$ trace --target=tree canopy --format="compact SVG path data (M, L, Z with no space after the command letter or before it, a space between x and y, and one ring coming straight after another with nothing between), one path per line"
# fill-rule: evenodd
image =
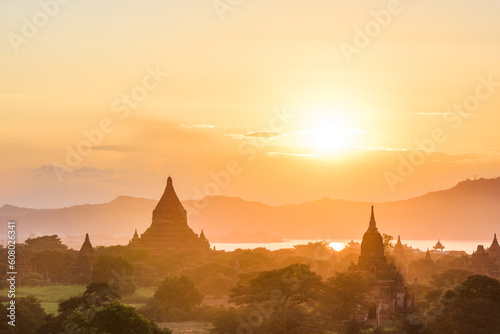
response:
M68 317L64 323L64 328L70 328L74 330L78 330L82 334L92 334L96 333L103 334L171 334L171 331L167 329L161 329L152 321L137 313L134 307L124 305L116 301L114 301L106 305L98 307L93 306L86 312L76 311Z
M107 283L117 288L120 295L128 295L133 294L136 288L133 275L135 270L134 265L120 255L106 254L102 254L97 259L92 268L92 274L91 281L97 283Z
M163 307L167 310L172 308L176 308L188 310L195 306L199 305L203 300L203 293L197 288L192 280L185 276L179 276L173 275L171 276L167 276L161 283L154 295L154 298L158 299Z
M428 317L431 322L431 327L436 333L451 334L470 334L468 333L483 334L500 333L500 282L496 279L480 275L472 275L459 285L445 292L441 297L438 304L430 310Z
M61 242L60 238L56 235L52 235L50 236L43 236L34 238L30 238L26 239L25 243L24 250L29 251L35 252L39 252L47 250L57 250L61 251L69 248Z

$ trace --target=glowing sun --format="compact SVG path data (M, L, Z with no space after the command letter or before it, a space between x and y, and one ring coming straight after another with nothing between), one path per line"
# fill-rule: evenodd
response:
M344 151L350 148L354 145L355 135L365 132L363 130L352 127L344 117L340 117L322 117L311 123L308 130L298 133L306 136L307 144L310 147L323 153L336 153Z
M330 242L329 245L329 247L336 251L340 251L344 249L345 248L345 244L344 243L334 242Z

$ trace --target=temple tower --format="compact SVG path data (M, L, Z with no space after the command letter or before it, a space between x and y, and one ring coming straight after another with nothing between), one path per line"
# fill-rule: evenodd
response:
M499 276L500 272L498 267L493 261L489 255L485 251L483 245L478 245L476 252L473 253L471 257L471 262L469 266L469 269L476 273L490 276L495 277Z
M153 252L157 252L163 249L183 249L194 248L202 250L210 250L210 245L203 232L202 232L199 238L188 225L187 218L187 213L174 190L172 178L169 176L165 190L152 215L152 224L140 237L135 234L129 245L132 247L147 249Z
M70 275L72 278L83 277L90 279L92 270L92 266L96 259L94 249L90 241L89 235L87 232L84 242L81 247L74 263L70 268Z
M406 313L411 304L411 297L408 292L404 283L404 279L399 269L395 267L394 263L388 264L384 251L384 246L382 237L378 230L376 223L373 206L372 205L370 221L368 228L363 237L361 245L361 253L357 265L350 264L349 271L356 271L361 273L369 280L373 282L374 286L371 295L371 306L367 313L369 323L374 324L379 320L386 320L398 315Z
M500 246L497 239L496 233L495 232L493 241L491 245L488 249L487 253L492 260L494 262L498 265L500 265Z

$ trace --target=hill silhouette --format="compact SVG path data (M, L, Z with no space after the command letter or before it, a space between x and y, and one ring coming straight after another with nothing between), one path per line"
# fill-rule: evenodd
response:
M366 230L371 203L326 198L310 202L274 206L233 197L218 196L205 198L199 201L189 200L182 202L189 214L189 224L197 234L203 229L209 240L230 242L232 234L237 242L262 242L279 239L336 239L359 238ZM488 238L495 232L500 232L500 178L462 181L452 188L405 200L375 203L376 219L381 232L393 235L401 235L403 239L435 239L474 240ZM131 238L135 228L142 234L151 223L151 214L158 200L120 196L108 203L81 205L57 209L29 209L6 205L0 208L0 220L16 219L21 242L31 233L38 235L80 236L86 233L117 238L126 242L127 238Z

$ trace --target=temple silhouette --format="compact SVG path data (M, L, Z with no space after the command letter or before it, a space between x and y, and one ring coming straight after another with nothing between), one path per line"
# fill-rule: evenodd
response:
M135 248L140 248L148 250L152 253L158 253L165 249L198 249L201 251L210 251L210 244L202 230L199 237L188 225L187 218L187 214L174 189L172 178L168 177L166 188L152 215L152 224L140 237L136 229L133 237L130 241L129 246Z
M393 263L388 264L386 259L384 246L382 237L377 228L374 213L372 205L369 226L363 237L361 245L361 253L357 266L352 261L348 270L352 272L359 272L374 284L369 299L370 305L369 309L362 312L361 317L366 319L373 324L377 324L380 321L393 319L395 316L406 314L409 310L412 304L412 299L406 287L402 273Z
M89 234L87 233L84 241L73 264L69 269L69 279L71 280L76 279L80 281L89 281L91 277L92 270L92 266L96 260L95 252L93 247L90 241Z

